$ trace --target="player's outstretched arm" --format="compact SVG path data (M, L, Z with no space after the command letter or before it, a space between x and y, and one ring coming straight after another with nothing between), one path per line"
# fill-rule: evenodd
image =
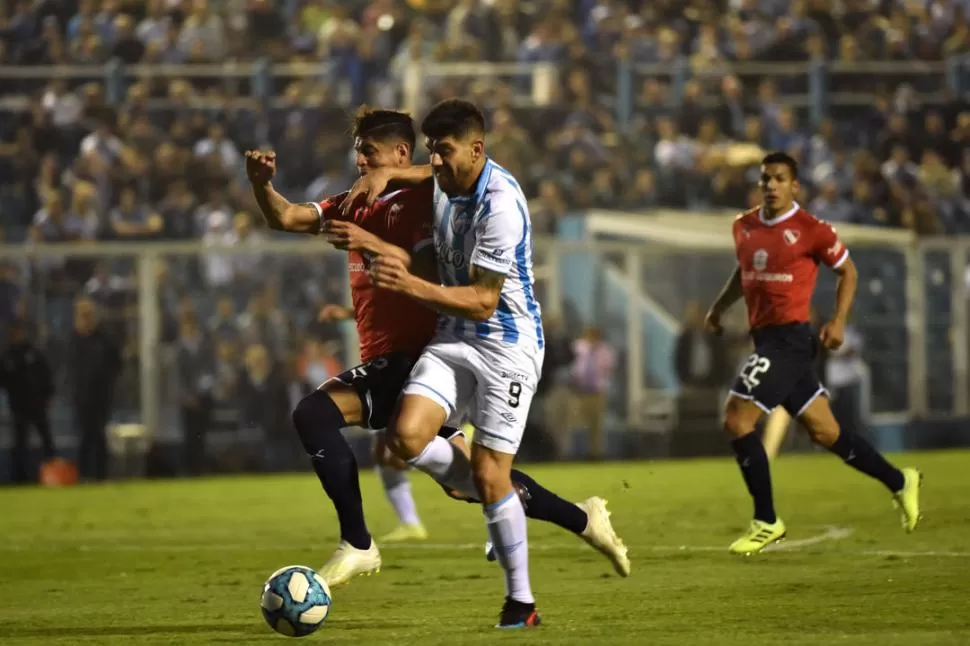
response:
M347 216L356 208L363 205L372 206L375 202L391 185L412 186L432 181L433 173L430 165L421 165L402 168L394 167L384 167L370 170L367 174L360 177L355 183L348 194L341 208L343 215Z
M320 214L317 208L310 204L293 204L275 190L270 181L276 173L276 157L274 152L249 151L245 153L247 175L252 187L254 197L267 224L271 229L282 231L315 234L319 232Z
M412 274L397 259L387 257L378 259L371 265L371 275L373 283L380 287L408 295L426 306L442 314L459 317L475 321L486 321L491 317L497 307L506 275L472 265L470 272L471 285L465 286L444 286L427 281Z
M721 316L736 302L742 297L741 270L739 265L737 265L717 298L711 307L707 315L705 323L708 331L720 335L723 331L720 321Z

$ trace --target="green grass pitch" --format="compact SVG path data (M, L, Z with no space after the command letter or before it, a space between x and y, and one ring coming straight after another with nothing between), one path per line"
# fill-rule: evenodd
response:
M598 493L609 500L616 529L630 547L633 577L619 580L600 556L560 529L530 520L531 573L544 624L534 631L505 633L492 629L504 594L500 568L483 560L484 523L477 507L450 500L421 473L412 477L419 507L431 537L427 544L383 549L384 569L377 577L359 578L337 591L329 623L303 643L455 645L516 642L557 645L865 644L892 645L970 644L970 452L895 455L898 464L918 466L926 474L923 524L912 536L903 533L885 490L828 455L784 456L773 467L778 510L789 526L787 548L749 558L732 557L724 549L745 525L751 506L732 460L525 467L536 479L574 501ZM103 644L271 644L286 639L271 632L261 618L257 600L265 577L284 564L321 565L337 539L333 513L314 476L307 475L125 483L63 490L4 489L0 499L0 644L48 645ZM392 515L373 473L361 474L371 530L377 535L393 527Z

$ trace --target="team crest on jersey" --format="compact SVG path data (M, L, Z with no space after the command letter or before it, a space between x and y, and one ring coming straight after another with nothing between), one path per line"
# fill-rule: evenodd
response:
M752 259L752 265L756 271L763 271L766 269L768 260L768 252L763 249L759 249L754 252Z
M783 232L783 238L786 243L790 245L794 245L798 240L801 234L797 231L792 229L785 229Z
M452 217L452 229L455 235L463 235L471 229L473 220L473 213L465 208L456 208Z
M388 223L392 226L396 225L403 207L400 203L395 203L389 207L388 214Z

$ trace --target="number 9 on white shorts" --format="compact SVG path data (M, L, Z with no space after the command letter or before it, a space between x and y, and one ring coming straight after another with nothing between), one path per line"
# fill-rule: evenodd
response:
M515 454L521 442L529 410L538 380L542 357L541 352L536 358L525 356L520 352L500 352L476 346L457 340L435 340L427 346L414 366L402 394L423 396L434 401L448 413L447 426L459 426L466 417L475 428L473 442L502 453Z

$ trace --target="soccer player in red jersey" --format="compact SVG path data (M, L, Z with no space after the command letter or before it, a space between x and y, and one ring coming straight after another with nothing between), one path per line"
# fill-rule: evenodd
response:
M328 381L300 402L292 415L294 423L323 488L334 503L341 529L341 545L320 572L331 586L341 585L357 575L379 571L381 557L364 521L356 459L340 430L357 425L377 431L383 430L414 363L436 330L437 314L403 295L373 286L367 269L375 257L397 256L417 274L437 281L437 266L431 242L431 186L384 191L371 205L353 208L345 218L341 209L346 193L316 203L292 204L273 188L271 181L275 173L275 153L252 151L246 153L247 171L257 202L271 229L322 235L337 248L348 251L354 317L359 334L362 364ZM555 495L518 470L512 476L529 517L549 521L579 535L613 562L615 569L624 576L630 574L626 549L616 537L598 498L575 505ZM354 132L358 171L362 176L383 167L410 168L415 139L412 117L402 112L362 108L355 119ZM400 486L407 466L384 449L382 432L375 435L375 452L385 485ZM467 454L469 450L459 429L445 427L439 433Z
M744 364L726 402L724 424L750 495L754 501L754 518L748 531L730 546L731 553L753 554L786 535L785 523L775 515L768 459L763 446L754 431L759 418L781 405L805 428L812 440L842 458L850 466L882 482L892 494L907 532L914 530L919 520L919 495L922 476L915 468L896 469L861 436L841 431L830 409L827 394L811 366L820 344L831 350L841 346L858 279L855 265L833 227L810 214L794 201L799 190L797 162L785 153L771 153L762 161L760 185L765 200L762 206L740 215L734 222L732 231L738 265L707 315L707 328L720 335L722 314L743 296L755 349ZM832 318L815 337L808 323L819 263L838 273L836 307Z

